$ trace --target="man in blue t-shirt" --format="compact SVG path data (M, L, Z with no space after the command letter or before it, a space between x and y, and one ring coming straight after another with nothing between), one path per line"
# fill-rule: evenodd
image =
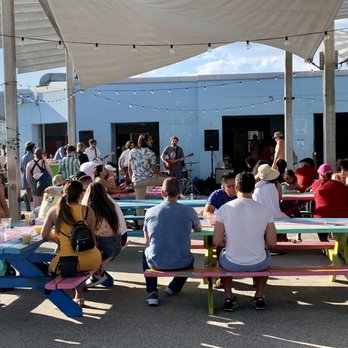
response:
M221 176L221 189L216 190L212 192L208 199L204 209L203 214L204 219L208 220L215 220L215 215L217 211L221 206L230 201L237 198L235 190L235 174L230 172ZM223 288L223 284L221 278L216 283L214 287L217 289ZM218 246L215 250L218 258L220 253L222 248Z
M194 260L190 250L191 238L190 240L191 231L201 231L201 225L196 211L192 208L178 203L177 200L181 193L178 180L173 177L164 180L161 194L164 199L164 202L147 210L145 215L144 234L146 242L146 246L143 256L143 267L144 271L150 268L161 270L166 270L189 269L193 267ZM158 306L158 301L157 278L145 278L148 295L147 302L149 306ZM170 284L165 288L165 292L170 296L179 293L188 278L182 277L174 277Z
M236 198L235 185L235 175L230 172L221 176L221 189L216 190L212 192L208 199L204 209L203 214L204 219L209 220L214 220L216 211L224 204Z

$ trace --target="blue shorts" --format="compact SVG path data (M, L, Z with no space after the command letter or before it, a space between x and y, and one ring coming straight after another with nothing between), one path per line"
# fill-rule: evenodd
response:
M98 248L101 252L102 256L102 260L110 257L115 257L121 252L122 248L121 234L117 236L111 237L101 237L97 236Z
M227 250L223 249L220 254L219 259L219 263L221 267L225 270L233 272L255 272L264 270L270 265L271 257L269 251L265 248L266 255L265 259L259 263L251 265L242 265L236 264L228 260L226 256L226 251Z

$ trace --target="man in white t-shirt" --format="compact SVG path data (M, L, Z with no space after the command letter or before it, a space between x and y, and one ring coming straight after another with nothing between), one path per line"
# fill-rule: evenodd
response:
M97 141L94 139L90 139L89 142L89 147L85 149L85 152L83 152L87 155L90 162L94 161L101 158L101 154L99 150L96 145L97 145Z
M276 231L273 217L265 206L252 200L252 195L255 185L255 179L253 175L249 173L241 173L237 175L235 180L236 186L237 199L224 204L218 211L216 217L216 223L214 233L214 241L217 246L225 246L219 257L220 266L226 270L245 272L261 271L267 268L270 263L270 255L267 250L267 246L271 247L275 245L277 240L276 235ZM268 277L258 277L253 280L255 280L256 292L252 304L257 309L265 309L264 296L264 291ZM224 311L233 311L239 304L231 289L232 283L232 278L227 277L223 279L225 294L225 300Z

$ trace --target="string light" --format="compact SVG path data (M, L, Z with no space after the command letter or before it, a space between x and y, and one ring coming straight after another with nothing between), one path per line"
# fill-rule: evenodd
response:
M172 45L170 45L169 53L174 54L175 52L174 46Z
M99 50L99 44L97 43L95 43L95 45L93 49L95 51Z
M212 48L211 43L208 43L207 53L208 51L209 53L212 52Z
M290 43L287 35L286 37L285 35L284 46L288 46Z
M138 51L138 49L137 49L135 44L133 44L131 51L133 53L137 53Z
M249 40L247 40L246 43L246 49L249 50L251 49L251 46Z
M328 40L329 38L328 32L326 30L324 33L324 41Z
M63 47L62 43L59 39L57 47L58 49L62 49Z
M20 46L24 46L24 37L21 37L20 44L19 42Z

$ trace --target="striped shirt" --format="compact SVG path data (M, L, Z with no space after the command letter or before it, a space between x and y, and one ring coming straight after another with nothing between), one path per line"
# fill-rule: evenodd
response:
M78 160L74 157L67 156L62 159L59 164L60 168L60 173L65 177L63 178L68 179L72 176L77 172L78 172L80 168L80 164Z

